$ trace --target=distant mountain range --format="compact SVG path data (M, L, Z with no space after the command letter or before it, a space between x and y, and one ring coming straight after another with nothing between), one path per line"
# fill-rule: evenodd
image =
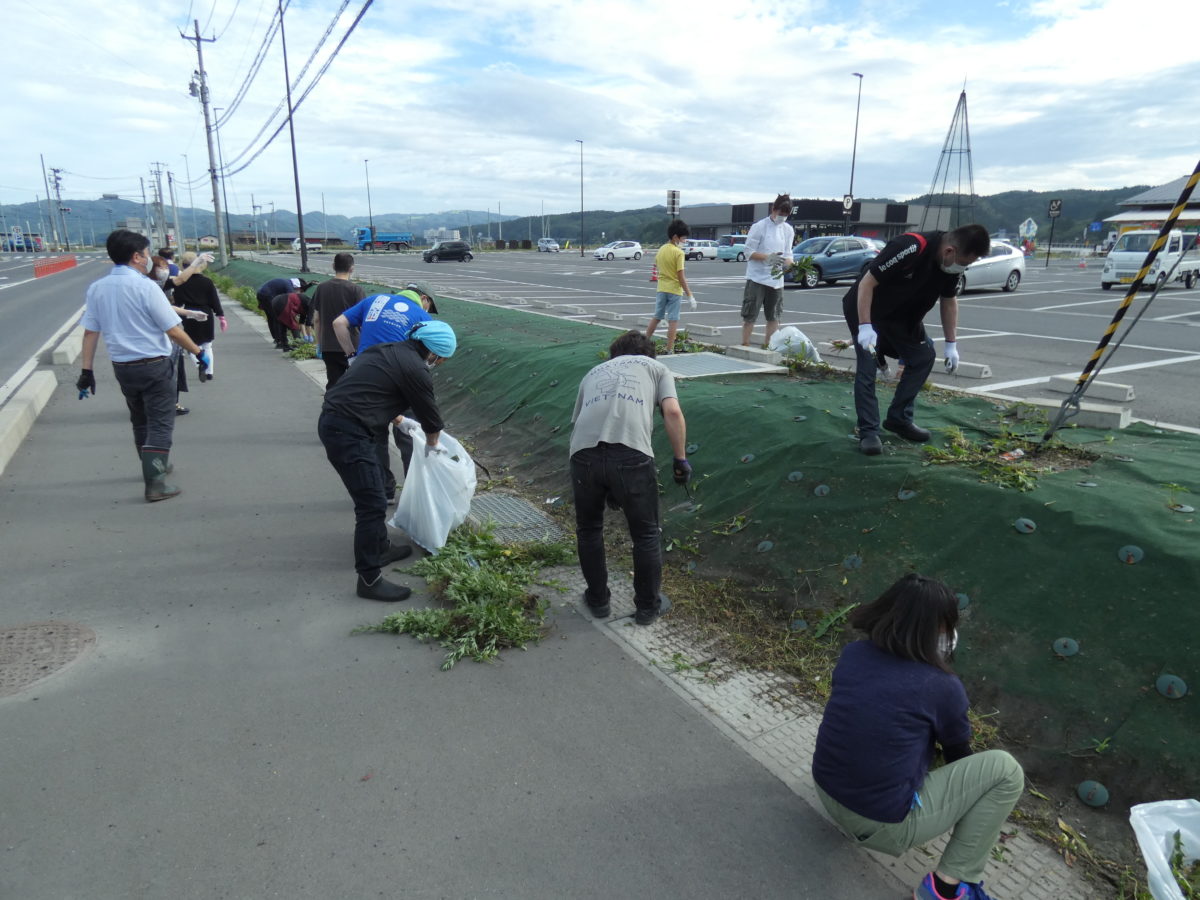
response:
M1040 239L1049 235L1050 221L1047 212L1050 199L1062 199L1062 214L1055 223L1055 240L1064 242L1083 239L1088 226L1120 211L1117 203L1151 187L1144 185L1108 190L1011 191L974 198L974 219L993 233L1004 229L1015 238L1019 224L1029 217L1038 223ZM418 237L429 228L457 229L477 240L485 234L512 240L542 237L542 217L520 217L475 210L448 210L434 213L384 213L373 216L378 231L413 231ZM666 207L660 206L620 211L590 210L583 213L587 243L594 246L603 240L630 239L657 244L664 238ZM71 208L66 217L72 243L100 241L119 222L132 218L144 219L142 204L122 199L105 200L63 200L63 206ZM370 224L367 216L329 215L326 221L318 210L305 213L305 230L310 236L349 238L353 228ZM6 232L14 226L45 234L46 204L28 203L0 206L0 223ZM179 208L179 220L184 236L216 233L212 210ZM545 216L547 236L578 242L580 231L579 212ZM295 213L278 208L274 213L259 214L258 220L269 231L296 233L297 221ZM251 229L251 217L244 214L231 214L228 221L233 230ZM942 204L953 205L959 198L938 198ZM167 223L173 229L174 215L168 206ZM925 203L924 195L904 202ZM691 206L703 207L721 204L705 203ZM958 203L968 205L965 196Z

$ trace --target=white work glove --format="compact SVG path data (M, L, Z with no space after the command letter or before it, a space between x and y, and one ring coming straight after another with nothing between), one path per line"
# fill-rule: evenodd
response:
M944 362L946 373L954 373L958 367L960 360L960 356L958 351L956 342L946 341L944 351Z
M404 417L397 427L403 433L411 436L416 434L418 430L419 424L414 418L408 417Z
M865 351L869 353L874 353L878 337L876 332L870 323L864 323L859 325L857 341L858 345Z
M431 445L426 442L425 449L425 457L427 458L432 454L445 454L446 450L439 445Z
M697 302L693 294L690 293L686 296L689 304L689 309L694 312L698 306Z
M197 310L187 310L186 315L190 318L201 323L208 321L208 314Z
M211 264L214 260L214 255L208 251L203 253L199 254L199 259L203 260L203 262L207 264Z
M357 354L352 354L347 357L347 367L351 366L357 358Z
M784 255L780 252L774 252L769 254L767 262L771 268L782 268L784 265Z

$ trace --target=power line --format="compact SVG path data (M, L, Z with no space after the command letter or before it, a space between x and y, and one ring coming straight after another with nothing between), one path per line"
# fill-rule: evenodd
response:
M240 5L241 0L236 0L233 10L230 15L221 31L215 35L215 38L219 39L227 30L231 23Z
M373 2L373 0L366 0L362 8L337 46L318 72L313 80L292 107L293 115L320 81ZM237 169L230 171L223 171L224 177L230 177L243 171L251 165L271 144L287 124L285 119L265 143L253 156Z
M210 24L215 13L218 0L213 0L212 9L211 7L210 12L202 31L207 31Z
M215 124L218 128L227 121L243 100L266 57L270 47L278 30L279 20L279 15L277 11L273 16L263 40L246 76L236 93L233 99L225 110L223 116L219 117Z
M335 14L323 35L297 76L293 81L291 86L293 90L298 88L304 76L326 42L343 13L349 5L350 0L344 0ZM229 166L236 165L246 154L250 152L254 145L283 109L287 98L283 98L275 109L248 143L246 148L225 164Z

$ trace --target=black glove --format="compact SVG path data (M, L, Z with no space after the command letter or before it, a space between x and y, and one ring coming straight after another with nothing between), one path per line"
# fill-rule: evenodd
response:
M83 399L89 390L93 396L96 392L96 382L93 370L89 369L82 369L80 376L76 383L76 387L79 391L79 398Z
M692 474L692 468L687 459L674 459L673 464L673 471L674 481L678 484L685 485L691 480Z

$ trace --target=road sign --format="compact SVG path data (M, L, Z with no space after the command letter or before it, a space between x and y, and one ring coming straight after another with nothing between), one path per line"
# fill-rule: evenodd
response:
M1053 219L1061 215L1062 209L1062 199L1052 199L1049 201L1048 216Z
M1089 227L1089 231L1094 232L1101 232L1103 229L1103 222L1092 222Z
M1018 233L1021 238L1031 238L1036 236L1038 228L1036 223L1032 218L1028 218L1022 222L1018 228Z
M669 216L678 216L680 207L680 192L677 190L667 190L667 211Z
M845 212L849 213L852 209L854 202L853 196L849 194L843 196L842 206Z

